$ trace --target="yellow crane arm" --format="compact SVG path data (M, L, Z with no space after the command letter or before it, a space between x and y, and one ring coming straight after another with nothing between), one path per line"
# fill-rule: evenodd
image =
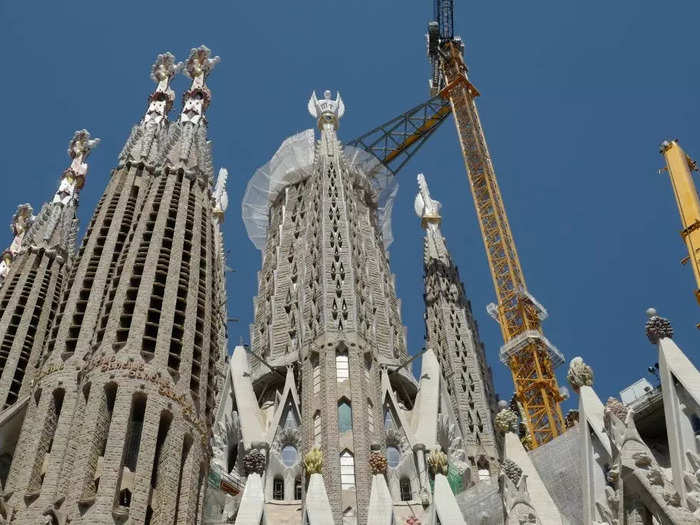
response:
M542 334L540 318L544 311L527 291L524 277L475 103L475 97L479 94L467 77L460 40L452 39L441 45L440 62L445 86L440 94L450 101L455 121L498 302L496 317L499 322L504 341L500 357L509 367L513 375L517 398L522 407L532 446L535 447L556 437L565 429L559 403L562 399L553 369L563 357Z
M683 228L680 233L687 247L689 258L698 287L695 291L696 300L700 303L700 200L692 176L691 172L697 168L695 162L690 159L675 139L674 141L664 141L661 146L661 152L664 157L678 207Z

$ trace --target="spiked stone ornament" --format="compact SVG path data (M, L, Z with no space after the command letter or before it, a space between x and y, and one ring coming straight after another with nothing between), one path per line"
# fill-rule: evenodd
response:
M657 344L659 340L665 337L669 338L673 338L673 329L670 322L666 319L658 316L656 310L653 308L649 308L646 312L648 319L645 326L646 334L652 344Z
M522 474L522 468L509 458L505 458L501 466L501 469L506 476L517 486Z

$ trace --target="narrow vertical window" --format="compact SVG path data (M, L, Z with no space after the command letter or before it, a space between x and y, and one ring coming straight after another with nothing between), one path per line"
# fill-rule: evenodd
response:
M294 497L297 501L302 499L302 488L301 477L297 476L295 480Z
M321 416L320 411L317 411L314 416L313 422L314 436L314 444L317 448L321 446L321 435L322 431L321 422Z
M412 494L410 480L406 477L402 477L399 482L400 488L400 495L401 501L410 501L412 498Z
M273 500L284 500L284 481L280 476L276 476L273 480Z
M355 484L354 458L351 452L345 449L340 455L341 481L341 486L343 490L347 489L354 488Z
M344 381L349 378L349 369L348 354L337 354L336 359L336 364L337 380L339 383Z
M352 409L350 403L346 400L342 400L338 405L338 429L340 433L352 430Z
M312 375L313 389L313 393L316 394L320 393L321 379L320 367L318 355L312 355Z
M374 432L374 410L373 405L370 399L367 400L368 408L367 406L368 420L368 432L371 434L375 433Z

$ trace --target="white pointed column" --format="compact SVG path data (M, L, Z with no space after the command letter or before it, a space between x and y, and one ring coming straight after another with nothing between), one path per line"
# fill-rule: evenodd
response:
M581 357L575 357L570 364L567 378L573 390L579 394L579 424L581 425L579 449L583 468L582 490L583 496L584 523L596 523L600 520L604 520L597 508L597 504L606 504L605 488L606 484L605 464L611 464L612 454L610 442L604 428L604 407L601 401L593 389L593 372L590 366L586 365Z
M658 359L666 426L674 485L681 498L682 505L686 505L687 493L683 478L685 473L691 471L687 456L688 452L698 454L698 443L692 423L700 424L700 372L675 343L672 338L673 330L669 321L658 316L655 309L649 308L647 312L646 334L652 344L656 344L659 352Z

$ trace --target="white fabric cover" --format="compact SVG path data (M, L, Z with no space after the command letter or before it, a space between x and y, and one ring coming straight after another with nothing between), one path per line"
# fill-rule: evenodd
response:
M307 129L284 140L269 162L257 169L247 185L242 204L242 216L249 239L260 250L264 250L269 220L269 206L286 186L298 183L312 175L315 149L314 129ZM393 240L391 229L391 213L393 202L398 190L398 183L392 173L373 155L361 149L345 145L343 149L346 166L350 171L358 171L367 176L376 195L375 202L377 207L378 225L383 236L384 247L388 247Z

